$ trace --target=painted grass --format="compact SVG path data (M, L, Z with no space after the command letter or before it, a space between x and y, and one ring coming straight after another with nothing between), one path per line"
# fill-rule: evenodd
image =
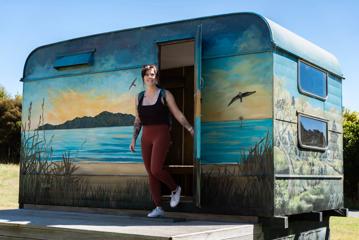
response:
M330 220L331 235L331 239L336 240L355 240L359 239L359 218L349 217L331 217Z
M15 164L0 164L0 209L7 209L18 208L18 204L19 184L19 165Z

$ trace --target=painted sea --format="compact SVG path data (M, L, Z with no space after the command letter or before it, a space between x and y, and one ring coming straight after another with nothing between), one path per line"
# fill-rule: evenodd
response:
M95 162L128 162L132 163L143 162L141 152L140 141L142 134L142 130L136 141L135 152L131 152L129 149L133 133L133 126L122 126L120 127L106 127L86 128L51 130L41 130L40 136L44 132L47 143L52 138L51 144L50 144L53 150L53 155L52 160L57 161L62 159L62 154L66 152L70 152L70 157L75 161L82 161L80 160Z
M267 132L272 133L272 118L267 119L249 120L243 120L220 122L207 122L202 124L201 147L202 145L201 154L202 152L201 162L205 164L222 163L240 163L242 154L247 154L249 149L266 136Z
M138 137L134 154L128 149L132 138L133 130L133 126L122 126L120 127L109 127L87 128L72 129L50 130L40 130L40 136L44 134L49 148L51 145L53 151L52 158L53 161L61 160L64 153L70 153L70 158L76 161L105 162L121 162L134 163L143 162L141 152L140 140L142 135L142 130ZM262 138L266 136L267 132L272 130L272 119L262 119L260 120L244 120L220 122L203 122L201 128L202 132L201 136L202 142L201 158L202 163L235 163L240 161L240 155L245 152ZM27 133L31 135L31 131Z

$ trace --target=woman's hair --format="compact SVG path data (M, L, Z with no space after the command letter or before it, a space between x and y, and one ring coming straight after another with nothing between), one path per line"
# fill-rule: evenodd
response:
M145 73L146 75L147 70L154 69L156 76L155 76L158 81L159 79L159 74L157 66L154 64L145 64L147 65L143 65L141 72L142 79L144 79Z

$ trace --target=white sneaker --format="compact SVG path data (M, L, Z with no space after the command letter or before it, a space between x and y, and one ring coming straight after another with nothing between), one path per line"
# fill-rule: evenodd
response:
M163 208L158 206L149 213L148 214L147 216L149 217L153 217L164 216L164 210L162 209Z
M176 207L178 204L180 200L181 189L180 185L179 187L178 185L176 190L171 192L171 196L170 205L172 207Z

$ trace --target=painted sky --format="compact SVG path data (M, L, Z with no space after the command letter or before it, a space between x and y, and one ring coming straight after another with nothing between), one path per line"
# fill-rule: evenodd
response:
M238 120L239 117L246 119L272 118L272 58L270 53L263 53L261 54L254 54L230 57L231 58L218 58L204 61L203 68L203 76L206 83L203 92L203 121L219 121ZM238 100L227 107L232 98L240 92L246 92L248 91L257 91L254 94L244 98L242 102Z
M36 128L39 117L41 113L41 105L43 98L45 102L44 117L44 123L59 124L77 117L90 116L95 116L103 111L126 113L135 115L135 95L143 89L140 73L140 69L135 69L121 72L113 72L72 77L56 78L46 81L34 81L26 83L27 90L24 97L24 112L23 119L27 119L28 115L27 110L31 101L32 103L32 129ZM136 78L136 86L128 90L131 83ZM34 92L42 94L33 94Z

